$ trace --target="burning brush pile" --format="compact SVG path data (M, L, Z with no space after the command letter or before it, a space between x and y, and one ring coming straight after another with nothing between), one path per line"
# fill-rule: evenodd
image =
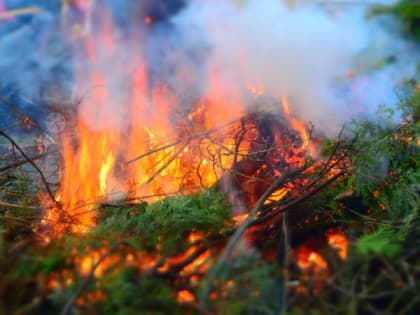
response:
M54 75L58 82L41 82L47 117L43 122L26 113L19 102L2 98L0 102L13 109L11 117L17 122L0 131L7 144L1 152L0 177L0 265L3 276L0 286L0 314L274 314L324 312L335 314L414 314L420 303L419 272L419 171L419 93L415 84L410 87L412 95L401 105L402 121L355 121L331 136L339 121L324 126L338 112L327 106L303 110L311 102L327 101L324 82L339 62L327 53L313 58L331 61L333 66L325 66L326 75L304 93L297 95L295 81L311 75L307 65L296 65L296 77L279 74L262 66L260 53L238 38L239 49L219 41L220 25L213 27L219 13L232 13L232 23L225 21L226 37L241 32L252 11L256 27L265 27L255 2L241 6L223 0L216 6L178 1L171 5L159 1L126 7L93 1L63 1L58 20L60 39L73 58L60 73L72 74L70 88ZM291 15L299 21L308 17L269 0L276 13L274 20ZM326 29L332 27L326 15L317 11L315 18ZM210 23L207 42L197 38L206 23ZM22 145L18 139L36 135L33 145ZM337 44L340 39L327 36L324 40ZM278 48L273 38L271 51L276 52ZM296 51L307 47L296 42ZM350 50L361 45L353 41ZM318 131L316 123L326 130ZM294 22L286 22L293 30Z

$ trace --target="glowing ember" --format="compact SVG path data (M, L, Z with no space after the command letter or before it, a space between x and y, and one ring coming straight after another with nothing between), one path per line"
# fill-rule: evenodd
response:
M348 240L347 237L342 231L334 229L330 229L332 230L327 231L328 244L333 248L337 249L339 255L342 259L346 259L347 257Z
M311 248L304 243L298 247L295 254L296 256L296 262L299 267L302 271L304 275L324 275L328 273L328 264L324 257L317 251ZM342 259L346 259L347 255L348 240L346 235L338 228L332 228L327 231L326 236L328 240L328 245L333 249L338 250L338 254ZM320 282L318 286L321 284Z
M195 296L189 291L187 290L180 290L179 292L178 290L178 295L177 299L179 303L185 303L192 302L195 300Z
M85 277L89 275L92 271L95 277L100 277L104 272L108 268L119 260L119 255L115 254L109 253L107 248L105 246L99 250L91 250L85 255L79 258L76 258L75 263L76 263L81 274Z
M328 264L322 256L305 245L302 245L298 248L297 253L297 263L299 267L303 270L311 270L316 273L322 270L325 270L328 266Z

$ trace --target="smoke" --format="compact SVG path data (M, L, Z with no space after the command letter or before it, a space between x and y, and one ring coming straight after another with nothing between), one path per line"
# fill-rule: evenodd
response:
M394 21L369 21L365 19L366 6L349 6L345 4L335 6L304 5L291 8L276 0L248 0L241 6L236 5L231 1L220 0L216 1L195 1L173 20L182 34L183 44L192 45L202 38L206 38L208 49L206 62L209 68L217 68L224 85L234 93L241 91L251 82L257 80L263 83L266 93L277 98L281 95L289 96L295 113L302 119L313 123L317 129L329 133L335 133L343 122L357 115L368 115L374 113L378 105L385 102L392 106L397 103L396 85L406 77L414 75L414 56L418 50L415 46L400 38ZM377 64L388 58L395 58L391 65L385 64L379 69ZM389 33L387 26L393 26L393 32ZM351 78L346 77L349 72L355 73Z
M63 35L63 11L51 1L21 0L26 5L40 5L44 10L37 15L0 22L0 87L17 86L18 93L36 101L47 102L45 94L49 83L56 85L62 94L85 97L85 110L102 84L107 92L99 102L107 103L101 108L116 120L118 126L123 126L127 113L123 107L128 78L137 70L128 60L144 60L149 80L149 88L163 83L167 84L184 107L198 97L207 95L210 89L209 74L216 72L221 85L234 97L240 96L244 103L250 104L248 87L255 84L264 86L265 93L278 100L283 95L288 96L294 113L303 120L314 123L316 129L331 134L337 131L346 120L359 115L372 115L380 104L396 105L398 98L398 87L405 79L415 75L419 46L402 38L400 24L390 17L366 20L366 3L350 5L344 1L325 1L321 4L307 1L300 5L285 5L299 1L261 0L236 1L232 0L215 0L139 1L138 6L131 1L96 0L92 16L87 21L85 8L76 8L72 22ZM96 60L89 59L74 38L75 26L93 34L110 20L114 27L114 48L110 50L98 32L94 45L98 53ZM104 76L96 86L86 80L76 80L80 85L75 85L74 75L82 68L88 73L97 70ZM153 16L153 25L145 25L145 16ZM390 3L396 0L382 0L375 2ZM108 125L94 120L99 127ZM85 116L93 115L88 109ZM3 1L8 5L11 1ZM78 19L80 23L72 23Z
M340 100L331 93L332 78L344 73L351 63L352 57L366 45L367 40L359 21L350 21L343 19L333 19L318 7L314 6L291 9L274 0L261 1L251 0L242 7L238 7L227 1L210 2L202 2L194 4L176 19L177 24L187 38L196 38L198 34L191 34L191 29L206 34L211 48L209 55L209 64L220 71L222 80L233 91L242 89L247 86L247 80L259 79L263 84L267 93L275 97L288 94L295 110L302 119L313 121L316 125L323 126L339 123L340 117L344 117L342 110L348 112Z

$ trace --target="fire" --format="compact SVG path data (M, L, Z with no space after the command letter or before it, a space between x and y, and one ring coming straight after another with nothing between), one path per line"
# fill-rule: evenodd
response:
M327 231L327 233L328 243L330 247L338 250L338 254L342 259L346 259L347 257L348 239L346 235L340 230L336 229L331 229Z
M315 273L319 272L322 270L326 270L328 266L328 264L324 258L318 253L307 246L307 245L303 244L298 248L297 253L297 263L299 267L303 270L311 270Z
M60 187L55 196L61 207L45 201L46 214L42 222L53 227L54 234L68 229L73 232L83 232L95 224L95 206L113 196L157 200L169 194L186 193L213 185L250 151L260 149L252 147L252 137L258 137L257 128L248 122L250 131L238 145L234 133L244 126L240 120L246 112L245 100L237 91L233 92L221 82L218 69L210 65L208 78L209 88L206 94L186 111L181 109L179 96L165 84L155 84L149 75L146 61L141 51L136 51L124 65L119 65L114 68L126 81L126 88L115 97L115 77L108 71L104 71L102 59L109 60L116 48L118 35L110 14L104 11L103 20L95 31L88 27L78 40L80 53L86 57L91 67L87 68L83 59L76 67L76 89L89 91L79 107L75 125L67 128L62 134L62 170ZM284 117L300 136L303 142L302 149L315 154L306 125L292 114L287 97L281 100ZM253 75L244 87L257 97L265 92L264 84L258 75ZM87 6L83 10L86 24L90 25L92 17L91 7ZM271 196L280 201L291 189L281 189ZM280 130L276 132L275 145L282 145ZM152 23L152 16L145 16L145 24ZM250 194L255 195L250 182ZM63 212L67 218L63 222Z
M304 122L300 121L300 120L293 116L290 110L290 105L287 96L283 95L282 98L282 104L283 112L286 118L291 124L294 129L299 132L300 135L303 142L303 148L308 150L311 156L316 156L316 149L315 147L312 143L310 137L308 129Z
M102 200L107 192L107 184L112 181L111 170L114 165L115 161L112 148L118 144L117 132L113 130L101 131L93 130L81 121L77 129L80 143L76 147L70 135L64 135L62 152L63 162L63 172L61 175L61 185L59 190L56 195L56 199L62 206L68 215L70 222L61 222L59 214L61 212L55 207L51 207L48 211L47 216L50 220L57 223L54 228L56 232L60 232L70 227L72 232L84 232L89 227L95 224L95 214L93 210L96 202Z
M111 196L127 196L131 198L151 198L157 200L168 194L183 192L188 193L198 188L212 186L235 162L239 162L252 148L253 137L258 137L258 130L249 123L248 132L244 140L237 145L235 138L229 136L237 128L243 128L239 119L245 113L241 98L234 99L220 83L215 72L211 72L210 79L212 87L204 100L193 106L187 116L173 117L175 108L179 101L166 86L155 86L149 94L149 80L144 62L140 60L132 73L131 84L124 99L128 101L126 126L122 128L113 116L112 94L107 84L111 79L96 70L90 77L93 88L91 97L79 110L75 128L62 133L62 147L63 169L60 188L55 196L68 216L70 222L60 222L60 209L50 204L46 204L47 212L43 222L54 226L55 234L67 229L69 224L72 232L83 232L95 223L95 204L104 201ZM291 114L288 99L283 96L282 103L285 118L302 138L302 149L307 149L310 154L314 154L306 125ZM278 148L278 156L284 150L280 131L275 130L274 141ZM291 189L283 188L272 195L271 199L281 200ZM290 160L285 161L302 165L303 161ZM254 195L252 186L250 181L249 194ZM228 107L227 111L220 113L220 108ZM263 93L263 86L258 89ZM92 52L91 59L96 55Z
M106 184L107 180L108 174L112 167L114 163L114 158L112 152L110 152L104 164L101 166L100 173L99 178L100 176L100 190L102 195L105 195L106 191L107 183Z
M296 263L302 272L302 278L305 279L309 277L314 277L315 281L315 290L319 290L328 276L329 270L328 271L329 265L325 258L316 250L310 247L306 243L302 243L295 251ZM338 251L338 255L343 260L347 258L348 238L339 228L330 228L326 233L329 247ZM298 288L299 291L304 292L308 289L301 284Z
M247 113L244 98L231 92L222 82L217 70L210 67L207 92L188 109L167 85L154 83L148 72L146 62L140 53L128 61L130 71L123 69L126 85L117 101L112 88L113 74L105 72L97 60L103 54L112 54L116 46L112 20L107 18L98 37L103 46L98 47L92 35L88 31L81 40L83 53L92 65L88 70L81 63L76 74L76 87L92 87L79 107L75 122L60 134L62 165L59 188L55 195L55 203L43 198L46 211L42 223L51 228L53 236L64 232L83 233L96 224L96 209L99 203L115 198L132 198L155 201L168 195L193 192L200 188L213 185L236 164L244 160L250 152L255 155L272 150L272 163L286 162L295 165L304 165L305 153L316 156L307 125L293 114L287 96L278 101L278 111L282 111L285 121L301 138L303 144L298 148L288 148L293 154L285 154L285 145L281 128L272 127L273 141L272 147L260 147L255 139L266 139L251 116L247 121L242 119ZM192 260L178 272L182 275L190 276L192 281L207 269L211 260L210 250L201 248L199 242L203 235L192 231L188 238L189 248L177 256L165 258L163 264L158 264L160 258L140 252L129 253L125 259L125 264L137 266L143 271L155 268L162 273L187 260ZM110 265L114 264L122 257L112 254L101 260L107 248L92 250L75 261L81 275L86 277L93 269L94 277L100 277ZM250 173L242 184L243 191L250 194L249 204L254 204L261 194L257 191L266 187L275 176L282 176L279 171L258 181L258 176L265 172L263 168ZM320 254L305 247L298 249L298 264L303 269L325 270L328 265ZM243 88L257 97L265 94L265 86L258 76ZM343 258L346 254L345 239L336 234L330 237L330 246L338 248ZM293 187L283 187L272 194L270 200L280 200L293 191ZM192 302L196 298L189 290L179 290L178 302ZM246 219L247 214L238 214L234 218L238 225ZM242 129L247 130L239 143L236 136ZM145 24L152 24L152 16L144 19ZM189 258L198 251L199 255Z
M195 300L195 296L189 291L187 290L181 290L178 292L178 296L177 299L179 303L184 303L193 302Z

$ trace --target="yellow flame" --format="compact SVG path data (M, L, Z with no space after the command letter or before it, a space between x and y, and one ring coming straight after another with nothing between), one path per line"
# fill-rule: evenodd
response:
M107 159L106 160L102 165L100 171L100 176L99 174L100 180L100 186L101 194L104 195L106 194L107 184L107 178L108 174L112 168L115 160L111 150L111 152L108 155Z

